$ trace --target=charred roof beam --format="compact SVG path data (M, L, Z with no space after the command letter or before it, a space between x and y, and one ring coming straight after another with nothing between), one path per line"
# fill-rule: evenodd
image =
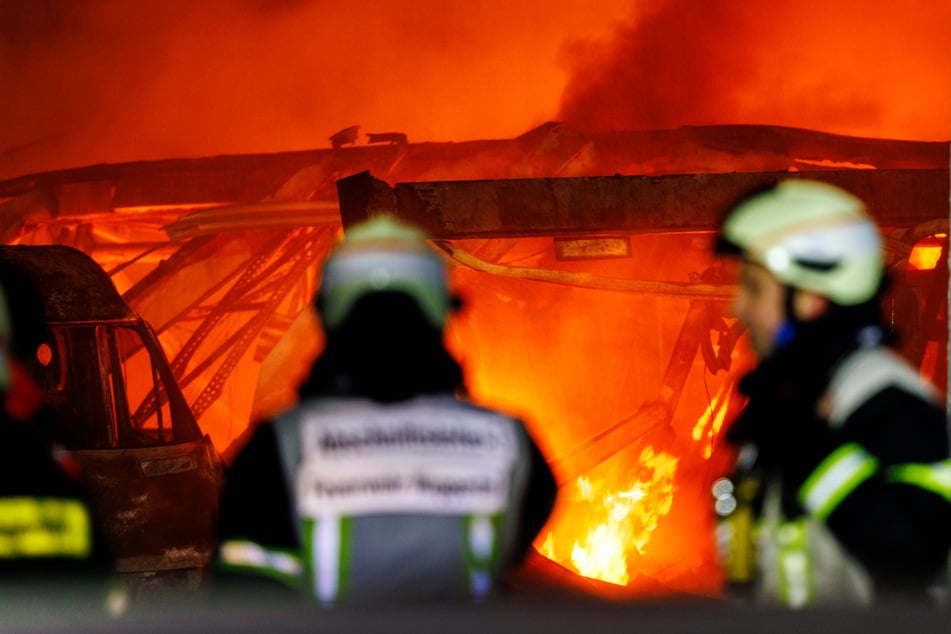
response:
M437 239L599 235L608 232L647 233L711 231L717 228L726 209L746 193L786 178L812 178L841 186L867 201L873 215L884 228L917 226L923 222L947 217L949 194L949 170L943 169L824 170L815 172L755 172L745 173L510 179L397 183L393 188L365 171L337 181L341 218L345 228L372 215L386 211L422 227Z

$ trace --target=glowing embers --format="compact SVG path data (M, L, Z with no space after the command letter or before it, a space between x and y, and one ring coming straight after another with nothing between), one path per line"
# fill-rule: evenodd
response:
M797 165L815 166L832 169L838 168L855 169L877 169L877 166L873 164L851 161L838 161L827 159L816 159L794 158L790 171L798 171Z
M587 577L625 586L630 578L629 563L644 552L661 518L669 513L673 504L678 459L670 454L655 451L653 447L647 445L641 452L637 465L625 473L630 476L617 482L580 475L576 481L571 500L562 500L573 510L548 532L539 550L545 556Z

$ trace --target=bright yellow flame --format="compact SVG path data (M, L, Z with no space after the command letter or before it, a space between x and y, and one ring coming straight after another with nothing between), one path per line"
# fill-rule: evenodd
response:
M589 478L581 476L577 479L577 483L580 497L584 500L589 501L593 500L594 490Z
M552 533L548 532L545 540L543 544L538 549L541 554L546 557L550 559L554 559L554 545Z
M625 554L627 540L630 531L615 522L600 525L588 534L585 547L575 542L571 556L571 561L577 571L584 576L611 582L620 585L626 585L629 579Z
M655 453L653 447L644 448L633 471L633 479L623 488L615 487L604 481L594 482L589 477L581 476L576 480L578 503L586 502L586 512L578 514L584 520L572 530L559 531L563 534L582 536L574 541L571 552L559 556L555 537L550 531L539 550L543 555L570 567L583 576L625 586L630 579L629 560L643 553L661 517L669 513L673 503L674 483L678 459L664 452Z
M940 245L918 244L913 248L909 258L909 265L918 270L931 270L935 268L943 250Z

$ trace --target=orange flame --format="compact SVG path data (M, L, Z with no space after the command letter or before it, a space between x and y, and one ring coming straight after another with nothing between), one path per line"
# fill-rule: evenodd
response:
M573 515L574 521L565 521L547 533L539 549L542 554L574 570L583 576L625 586L630 579L629 560L638 554L643 554L661 518L671 511L676 488L674 481L678 462L677 458L648 446L641 452L638 466L633 473L633 481L622 485L628 488L618 489L618 484L602 480L594 482L588 477L582 475L576 480L577 489L574 504L579 507ZM573 541L570 552L561 550L558 544Z

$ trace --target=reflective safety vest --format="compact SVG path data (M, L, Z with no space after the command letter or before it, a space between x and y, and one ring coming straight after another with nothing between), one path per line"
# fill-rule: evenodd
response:
M919 487L942 497L951 504L951 459L929 464L918 463L891 465L883 470L877 458L857 443L846 443L829 454L800 487L797 498L808 516L788 521L779 512L778 486L767 492L762 520L757 529L756 541L760 557L759 568L764 578L762 592L788 606L799 607L824 602L869 604L874 598L871 580L862 566L847 554L824 524L829 515L859 486L870 477L880 474L889 482ZM853 412L871 397L889 386L897 386L926 400L934 398L934 394L915 371L890 351L880 348L866 348L855 352L843 362L830 383L826 396L831 406L828 421L833 428L841 427Z
M880 471L878 460L857 444L847 443L828 456L810 476L799 491L799 499L804 508L815 518L823 520L857 487L868 478ZM951 504L951 458L943 461L929 464L913 463L889 466L885 471L886 480L893 483L901 483L921 488L941 496Z
M278 579L325 604L354 600L487 596L514 546L529 468L528 452L530 439L519 421L463 403L447 395L418 397L404 402L383 405L360 399L326 399L307 402L275 421L285 479L291 485L300 549L275 548L248 540L230 539L219 546L219 559L226 568L252 571Z
M873 585L864 568L846 552L824 524L824 520L855 488L879 470L878 461L857 445L846 444L829 456L800 489L800 502L810 515L791 520L784 518L779 511L778 487L772 487L764 506L764 512L754 534L761 580L758 594L762 600L779 602L790 607L801 607L823 603L834 604L870 604L874 599ZM885 469L886 480L920 487L942 496L951 503L951 459L939 463L898 465Z
M96 531L90 509L85 501L66 493L66 497L59 497L54 494L39 496L17 495L0 498L0 569L3 573L0 582L0 619L13 624L21 621L33 623L40 605L54 613L59 610L75 610L75 614L110 616L120 616L129 607L127 590L118 578L113 577L111 563Z
M871 578L861 564L849 555L822 521L810 516L789 520L782 516L778 486L768 487L762 515L755 528L754 535L757 558L757 572L756 597L762 603L777 603L794 608L819 605L870 605L874 599L874 590Z
M51 558L86 558L92 553L92 536L89 512L83 503L75 499L65 499L50 497L11 497L0 499L0 560Z

